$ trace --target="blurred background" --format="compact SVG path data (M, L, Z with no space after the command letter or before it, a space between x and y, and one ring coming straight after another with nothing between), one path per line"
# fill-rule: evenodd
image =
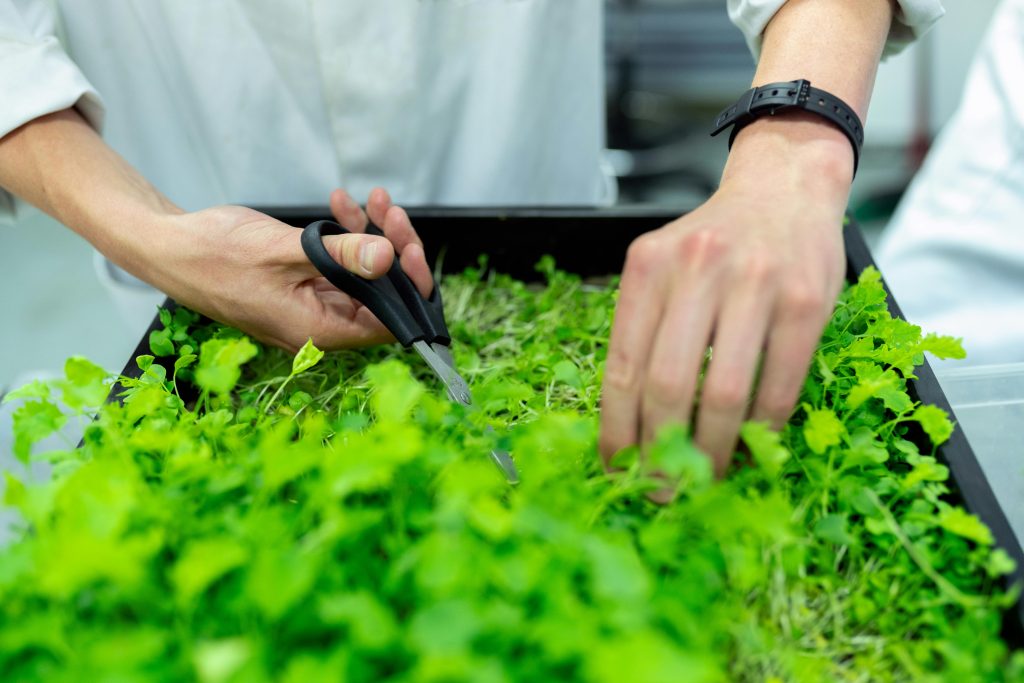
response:
M620 178L620 203L693 207L713 190L727 153L725 137L708 138L709 121L750 85L754 63L740 34L728 21L723 0L607 0L606 49L609 159ZM6 286L0 293L0 326L4 335L0 363L0 393L29 374L59 372L66 357L81 353L113 371L120 370L143 333L147 320L126 321L97 280L91 247L74 234L34 211L24 211L15 226L0 226L0 258ZM955 110L970 62L997 0L945 0L947 15L925 39L882 65L866 129L866 144L850 207L873 241L882 228L930 142Z

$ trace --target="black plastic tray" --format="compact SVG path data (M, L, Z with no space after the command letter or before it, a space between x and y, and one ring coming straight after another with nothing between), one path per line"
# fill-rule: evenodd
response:
M488 267L524 280L537 279L536 264L542 255L552 254L560 268L586 277L620 273L628 246L638 235L657 228L685 213L685 209L635 207L599 209L585 208L490 209L414 208L408 211L424 243L428 260L432 264L440 257L443 272L456 272L477 265L480 255L487 255ZM965 507L989 526L997 544L1016 561L1017 568L1007 579L1008 584L1024 585L1024 552L995 496L980 465L961 428L957 425L950 439L938 449L937 458L949 467L954 486ZM955 419L954 413L927 361L916 370L917 378L909 383L910 397L945 409ZM852 220L844 231L847 260L847 279L853 281L864 268L875 264L860 230ZM330 216L326 207L257 207L262 211L298 228ZM1012 647L1024 647L1024 602L1019 598L1004 618L1004 638ZM150 331L163 328L156 316L122 372L132 378L141 374L134 360L136 356L150 353L148 339ZM904 317L883 279L893 316ZM175 305L168 299L164 306Z

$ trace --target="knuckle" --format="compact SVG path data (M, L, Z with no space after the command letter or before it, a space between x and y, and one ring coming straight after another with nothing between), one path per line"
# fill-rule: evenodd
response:
M358 259L358 250L361 240L350 235L345 235L337 241L336 251L334 255L336 259L340 263L347 268L351 269L357 265Z
M801 318L816 317L821 314L827 305L823 292L805 283L791 285L783 292L782 301L785 311L791 315Z
M673 405L681 402L685 396L686 390L685 380L674 373L657 371L651 373L647 378L645 387L647 396L658 405L664 406Z
M739 270L739 277L745 282L758 286L763 286L772 282L780 271L778 260L770 254L762 252L757 252L746 257Z
M721 375L708 383L704 388L701 399L702 406L715 412L728 412L737 410L745 406L748 399L747 383L737 374L731 373L729 374Z
M635 363L628 357L623 354L617 353L608 360L604 377L604 389L622 393L634 392L638 387L638 375Z
M679 261L691 268L700 268L708 266L719 261L727 249L727 242L718 231L710 228L700 228L684 235L678 242L676 246L676 256Z
M625 265L626 271L642 275L650 271L661 257L662 248L659 240L652 232L639 237L632 242L627 250Z
M789 416L795 401L790 400L788 396L777 392L773 392L765 396L761 401L761 412L770 422L777 423L785 422Z

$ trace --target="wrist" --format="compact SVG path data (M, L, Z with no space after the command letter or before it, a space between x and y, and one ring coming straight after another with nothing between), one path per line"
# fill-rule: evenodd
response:
M771 116L764 116L748 124L737 134L723 173L721 182L723 186L737 182L748 183L751 178L759 178L759 184L769 179L789 179L798 186L805 188L809 196L834 198L845 205L853 178L854 156L848 137L831 123L812 113L796 111L789 111Z
M80 234L113 263L135 276L160 289L166 289L159 272L161 265L169 263L188 243L181 226L174 220L181 212L175 207L164 206L161 202L139 201L137 197L130 197L113 195L98 201L80 203L68 208L60 220Z
M0 184L68 226L116 263L138 276L147 251L158 253L164 245L168 218L182 211L158 191L100 138L75 110L68 109L40 117L0 140Z

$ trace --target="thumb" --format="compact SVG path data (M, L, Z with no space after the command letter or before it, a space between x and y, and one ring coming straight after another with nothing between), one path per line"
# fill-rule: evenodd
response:
M324 236L323 243L329 254L347 270L364 278L375 279L385 275L392 265L395 255L393 244L385 237L364 234L350 233L348 234Z

